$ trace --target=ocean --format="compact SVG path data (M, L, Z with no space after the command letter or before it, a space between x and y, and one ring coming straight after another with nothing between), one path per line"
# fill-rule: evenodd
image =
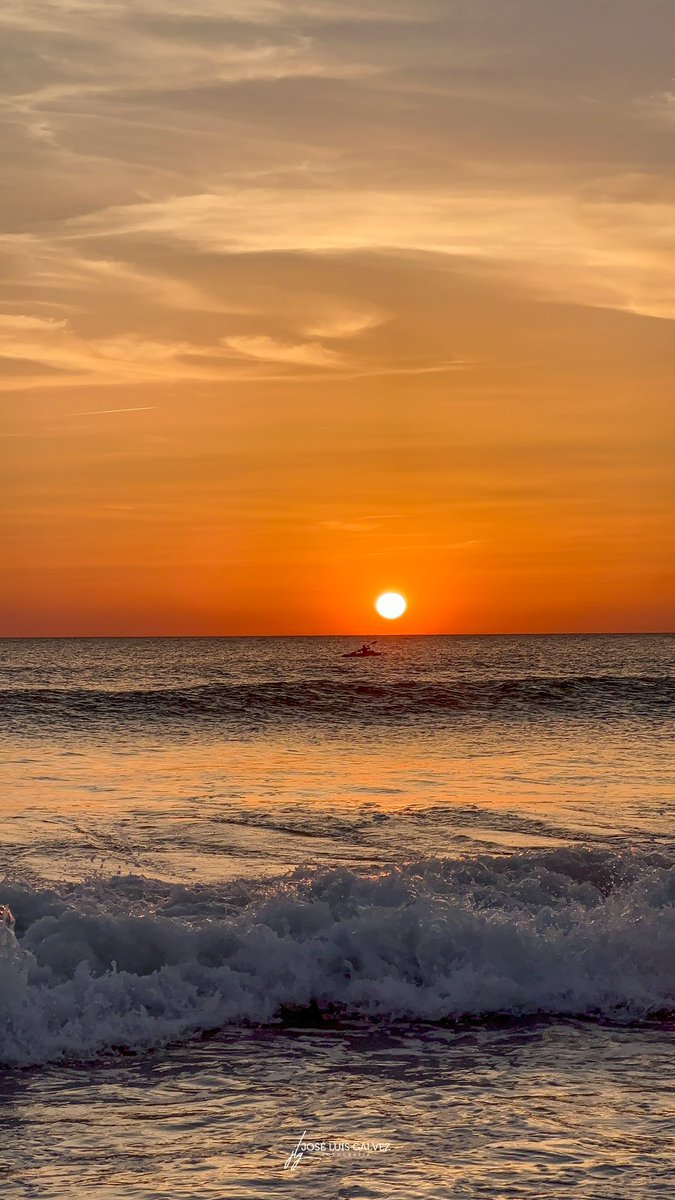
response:
M304 1197L628 1200L672 1194L675 1075L675 863L673 753L675 636L385 637L371 660L344 659L361 638L10 639L0 642L1 797L0 822L0 1106L3 1194L53 1200Z

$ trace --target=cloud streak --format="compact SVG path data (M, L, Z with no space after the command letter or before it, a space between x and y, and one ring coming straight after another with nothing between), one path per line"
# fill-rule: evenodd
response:
M68 415L72 417L82 417L102 415L107 415L121 413L129 413L153 411L156 406L135 406L133 407L119 408L96 410L91 410L83 412L78 412Z

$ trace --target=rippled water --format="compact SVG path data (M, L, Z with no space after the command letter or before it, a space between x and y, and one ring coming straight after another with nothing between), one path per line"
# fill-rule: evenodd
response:
M466 716L496 713L500 719L531 719L569 715L607 719L623 716L657 720L675 708L672 640L664 637L622 638L386 638L381 656L362 660L343 657L355 641L340 638L190 639L26 642L20 648L4 642L0 671L5 721L19 731L32 725L128 731L128 725L212 730L212 726L243 734L265 728L318 725L333 731L352 727L431 726Z
M129 1195L220 1198L323 1197L520 1197L619 1200L672 1195L672 1105L674 1088L672 1042L659 1030L608 1028L567 1021L556 1024L535 1021L508 1027L365 1029L281 1032L246 1030L132 1061L112 1060L85 1067L76 1065L6 1078L0 1097L11 1121L12 1151L5 1177L19 1189L28 1181L41 1200L102 1195L119 1200ZM310 1153L291 1175L282 1165L306 1128L312 1138L390 1142L390 1151L362 1156Z
M270 639L0 642L3 768L0 901L9 908L0 930L0 1057L4 1063L1 1118L17 1147L5 1164L19 1193L34 1196L272 1196L283 1186L291 1195L665 1197L672 1160L672 1045L675 1005L675 878L672 732L675 638L386 638L383 657L362 662L341 658L355 644L345 639ZM334 1147L304 1151L292 1172L283 1164L305 1130L306 1140ZM336 1149L337 1142L372 1146L368 1153Z

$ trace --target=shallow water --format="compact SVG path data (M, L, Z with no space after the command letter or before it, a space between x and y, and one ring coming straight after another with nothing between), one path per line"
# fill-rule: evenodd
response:
M506 1027L351 1029L292 1032L249 1030L135 1059L47 1069L8 1077L0 1090L4 1128L13 1148L6 1164L17 1192L57 1200L101 1195L119 1200L128 1195L266 1199L275 1195L357 1197L591 1197L605 1200L672 1195L674 1077L671 1029L606 1028L585 1023L534 1021ZM283 1166L305 1130L307 1141L386 1145L370 1152L306 1151L292 1172Z
M675 940L672 747L674 638L387 638L384 658L361 663L341 659L353 643L343 639L0 642L2 729L1 901L14 912L0 928L2 1104L6 1172L17 1195L36 1196L272 1196L281 1187L294 1196L665 1197L672 1154ZM283 1164L305 1130L307 1141L388 1144L367 1154L306 1150L292 1172Z

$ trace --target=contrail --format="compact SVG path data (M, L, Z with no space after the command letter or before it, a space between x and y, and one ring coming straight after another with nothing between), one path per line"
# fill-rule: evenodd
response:
M104 415L115 413L122 413L148 411L152 410L157 406L144 406L140 407L117 408L106 410L95 410L70 414L71 417L79 416Z

